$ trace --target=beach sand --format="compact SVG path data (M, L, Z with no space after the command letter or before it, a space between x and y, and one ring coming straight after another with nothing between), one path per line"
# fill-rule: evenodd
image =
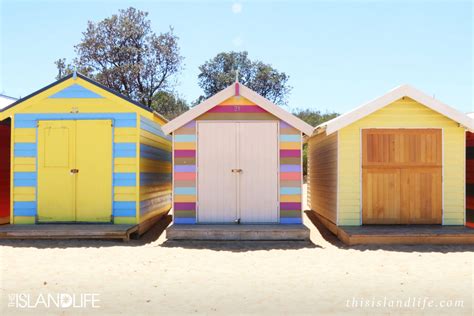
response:
M113 315L117 314L132 315L152 314L163 315L207 314L244 315L384 314L471 315L473 311L473 246L368 246L346 247L327 231L318 229L305 216L305 224L311 228L311 242L239 242L167 241L163 230L169 222L163 221L139 240L128 242L82 240L74 241L22 241L0 240L0 313L4 315L29 313L34 314L71 315L82 314ZM44 307L40 304L35 308L26 309L8 305L17 293L30 295L30 304L35 303L39 296L62 293L78 295L85 294L96 294L98 308L70 308ZM460 299L464 307L440 307L440 305L458 304ZM438 307L424 307L413 306L430 302ZM361 299L368 306L361 308ZM396 303L406 305L396 308Z

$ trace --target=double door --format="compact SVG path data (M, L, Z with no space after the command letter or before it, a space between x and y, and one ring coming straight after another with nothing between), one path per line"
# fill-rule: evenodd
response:
M75 121L59 120L57 121L40 121L38 125L38 221L43 222L111 222L112 212L112 124L110 120L79 120Z
M198 122L198 223L278 223L278 212L278 122L262 122Z

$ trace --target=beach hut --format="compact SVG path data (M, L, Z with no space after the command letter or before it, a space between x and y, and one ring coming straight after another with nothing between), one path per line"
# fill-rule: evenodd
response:
M464 114L408 85L403 85L378 98L351 111L316 127L315 131L308 143L308 172L309 190L308 203L317 216L335 233L338 226L354 226L376 224L425 224L464 225L466 220L465 211L465 137L466 129L473 129L472 121Z
M240 83L235 83L163 126L163 132L173 135L174 169L173 177L174 219L175 226L182 224L302 224L302 136L312 134L312 127Z
M8 207L10 224L65 223L106 223L136 225L143 227L167 213L171 207L171 144L169 136L165 136L160 128L167 120L142 105L78 73L73 73L9 105L0 112L0 126L2 154L1 163L10 161L8 172L1 172L0 184L9 183L10 198L0 195L2 212Z
M474 132L469 132L469 130L466 134L466 226L474 229ZM474 121L474 112L467 115Z

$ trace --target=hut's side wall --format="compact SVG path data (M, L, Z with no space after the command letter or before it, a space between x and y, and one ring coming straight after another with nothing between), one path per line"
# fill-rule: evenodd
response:
M280 139L280 197L280 224L296 224L302 222L302 190L301 186L302 178L302 145L300 132L245 98L237 96L227 99L193 121L175 131L173 137L174 149L174 220L175 224L196 224L196 205L198 189L196 185L197 176L196 171L196 148L197 141L196 122L202 120L248 121L263 120L272 120L279 121Z
M361 225L361 129L366 128L441 128L443 136L443 225L464 225L465 211L465 130L452 120L428 108L409 98L403 98L392 103L370 115L344 128L339 131L339 164L338 225Z
M468 132L466 134L466 225L470 227L474 228L474 133Z
M333 223L337 224L337 190L338 178L337 161L338 157L337 153L338 139L337 132L327 136L324 132L309 139L308 144L308 203L312 210L319 214Z
M139 180L140 195L139 202L139 222L142 222L152 217L161 216L167 213L171 207L171 198L172 152L171 137L165 135L158 123L141 116L140 119L140 136L139 141L140 145Z

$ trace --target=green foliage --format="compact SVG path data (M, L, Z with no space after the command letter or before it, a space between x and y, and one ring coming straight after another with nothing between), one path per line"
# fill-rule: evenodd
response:
M153 97L151 108L168 119L171 120L190 109L189 107L184 99L181 98L177 95L170 92L165 91L161 91L156 93Z
M104 85L148 106L152 106L154 96L157 92L170 90L174 86L173 76L180 71L183 58L180 54L177 36L173 34L173 29L160 34L155 34L151 28L151 23L146 12L131 7L97 23L89 21L80 43L75 46L76 57L72 64L68 64L65 59L60 59L55 62L58 72L58 79L72 72L74 68Z
M335 112L331 112L321 113L320 111L308 109L298 109L293 112L293 114L312 126L315 127L338 116L339 114ZM307 177L307 167L308 163L307 154L307 143L303 147L303 175Z
M238 78L240 82L276 104L285 105L287 102L287 98L292 88L287 84L289 76L283 72L280 72L271 66L260 61L253 61L248 58L248 54L245 50L244 52L222 52L199 67L200 73L198 77L200 86L204 91L205 95L200 97L196 102L197 103L217 93L235 82L237 72L238 70Z

